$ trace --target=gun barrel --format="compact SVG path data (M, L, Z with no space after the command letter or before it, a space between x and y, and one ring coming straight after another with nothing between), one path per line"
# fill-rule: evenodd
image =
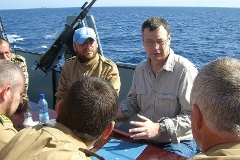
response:
M96 1L97 0L92 0L92 1L88 6L83 9L83 10L78 16L75 20L75 22L74 20L70 26L74 29L76 29L76 27L77 27L79 22L77 21L81 20L82 21L92 6ZM87 3L86 1L85 4L81 7L84 7Z
M88 3L89 2L85 2L81 8L83 10Z

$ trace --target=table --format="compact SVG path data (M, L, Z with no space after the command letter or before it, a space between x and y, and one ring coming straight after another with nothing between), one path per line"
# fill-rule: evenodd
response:
M178 155L174 153L167 151L163 149L158 148L154 146L148 145L144 150L138 157L136 160L186 160L186 158ZM114 132L112 132L112 134L105 140L103 139L95 144L92 150L96 152L97 151L106 143L111 139L113 138L115 139L122 140L128 142L133 142L131 143L137 142L132 139L121 135Z
M20 112L11 116L11 119L15 128L19 131L24 128L23 124L24 120L24 113L26 112ZM30 111L32 114L33 121L39 121L38 114L38 105L36 103L29 101L30 109ZM49 115L49 119L56 119L57 115L56 111L51 109L48 109Z
M149 160L147 159L156 160L186 160L186 158L178 155L174 153L158 148L154 146L148 145L138 157L136 160ZM105 144L110 140L113 138L116 139L128 142L133 142L131 143L137 142L132 139L113 132L107 139L102 139L96 143L92 149L95 153L97 151ZM24 112L19 112L21 113L14 114L11 118L12 121L14 126L18 131L24 128L23 124L24 118ZM32 117L34 121L38 121L38 113L37 104L32 102L29 102L31 109ZM57 114L55 110L49 109L49 115L50 119L55 119L57 116Z

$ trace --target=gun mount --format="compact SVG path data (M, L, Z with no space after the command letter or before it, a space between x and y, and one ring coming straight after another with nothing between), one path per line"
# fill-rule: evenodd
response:
M49 49L42 57L39 62L35 62L37 63L31 67L33 70L37 71L38 74L43 77L46 76L47 73L53 69L62 57L63 53L67 53L71 52L74 53L72 46L72 41L73 35L75 30L84 25L83 22L83 21L86 16L88 12L92 6L96 1L97 0L92 0L90 4L87 7L88 2L85 2L83 6L81 7L82 11L70 25L65 25L65 27L61 34L58 37Z

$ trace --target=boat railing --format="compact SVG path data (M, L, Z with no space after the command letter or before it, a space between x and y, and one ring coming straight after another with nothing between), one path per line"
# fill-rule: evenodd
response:
M38 73L31 69L31 65L32 67L34 63L40 59L40 54L35 53L19 49L15 49L15 53L21 55L26 58L27 67L29 75L29 82L28 93L29 97L32 101L36 103L38 101L40 92L41 93L45 93L46 97L46 98L49 103L50 108L54 109L55 104L55 100L56 100L54 95L56 92L57 88L59 84L59 79L61 75L61 68L57 67L50 71L45 77L41 77ZM128 92L131 86L132 78L133 73L136 66L135 64L117 62L119 73L121 80L121 86L119 95L119 99L120 101L126 98Z
M6 35L3 24L0 16L0 38L2 38L8 41L7 35Z

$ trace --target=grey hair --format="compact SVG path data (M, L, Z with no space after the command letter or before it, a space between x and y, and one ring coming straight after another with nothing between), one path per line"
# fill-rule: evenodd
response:
M5 85L11 85L12 90L15 90L16 88L20 83L21 79L24 79L24 75L22 71L18 66L14 64L10 61L4 59L0 59L0 87L4 86Z
M192 90L191 95L191 104L196 103L198 106L209 129L214 132L225 132L240 135L240 82L240 60L232 58L226 57L211 62L204 66L195 79Z

